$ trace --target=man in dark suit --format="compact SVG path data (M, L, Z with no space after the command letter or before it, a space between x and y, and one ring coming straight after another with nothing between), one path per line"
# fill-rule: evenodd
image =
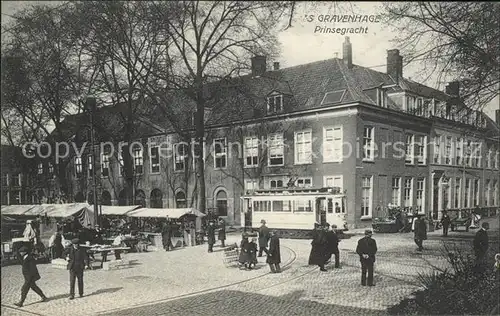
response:
M374 286L373 279L374 268L375 256L377 249L376 241L370 237L373 235L371 230L365 230L365 236L359 240L357 245L356 252L360 257L361 264L362 270L361 284L364 286ZM368 275L368 281L367 278L367 273Z
M328 230L329 225L327 223L327 245L328 249L327 256L327 260L328 262L333 254L335 257L335 268L340 268L339 259L339 250L338 246L339 242L339 239L336 233L336 229L337 229L336 225L332 225L330 230L329 228Z
M207 228L207 234L208 248L208 252L211 253L213 252L213 246L215 243L215 229L216 231L215 223L214 221L210 221Z
M25 280L21 290L21 300L17 303L13 304L19 307L22 307L30 288L41 297L41 302L45 302L48 300L40 288L36 285L36 281L40 280L40 276L36 266L36 262L30 251L26 246L22 246L19 250L19 254L22 265L22 272Z
M417 217L417 213L415 218L414 235L414 240L418 247L417 251L421 251L424 249L423 246L423 241L427 239L427 224L424 217Z
M443 211L442 218L441 217L441 222L443 230L443 237L447 237L448 236L448 232L449 226L451 222L451 220L449 216L446 211Z
M280 248L280 243L279 238L276 234L276 231L272 231L271 230L270 235L269 249L267 253L267 257L266 261L269 265L271 270L271 273L280 273L281 271L280 265L281 261Z
M263 252L267 253L267 245L270 237L269 234L269 229L266 225L266 221L265 220L261 220L261 226L259 229L259 235L258 239L259 243L259 252L258 257L262 257Z
M221 247L225 247L226 233L226 224L223 218L219 218L218 238L221 242Z
M69 299L74 299L75 289L75 280L78 279L78 284L79 296L83 298L84 291L84 287L83 274L85 267L89 265L89 258L86 249L79 247L80 240L76 238L72 240L72 246L66 250L66 257L68 261L67 269L69 270L70 274L70 295Z
M476 234L473 241L474 251L476 259L476 265L479 267L483 266L489 245L489 240L488 236L487 231L489 228L489 223L485 222L483 222L481 226L481 228Z

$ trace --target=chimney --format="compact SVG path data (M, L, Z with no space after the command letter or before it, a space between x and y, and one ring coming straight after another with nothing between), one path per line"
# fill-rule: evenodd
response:
M352 67L352 45L350 42L349 37L345 37L345 41L343 44L343 58L344 62L350 70Z
M445 93L449 95L455 96L459 96L460 87L460 83L457 81L452 81L454 82L449 82L447 86L445 88Z
M266 72L266 56L255 56L251 58L251 64L252 76L260 76Z
M399 79L403 77L403 60L402 56L399 55L399 50L397 49L392 49L387 51L387 74L391 76L397 83Z
M274 62L273 65L273 69L275 70L279 70L280 68L280 63L278 62Z

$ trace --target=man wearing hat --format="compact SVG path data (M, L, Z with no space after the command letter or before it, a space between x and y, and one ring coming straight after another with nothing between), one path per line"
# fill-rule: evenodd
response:
M25 280L21 290L21 300L17 303L13 304L19 307L22 307L30 288L41 297L41 301L45 302L48 300L40 288L36 285L36 281L40 280L40 276L36 266L36 262L30 251L26 246L22 246L19 251L20 258L22 262L22 272Z
M270 232L270 236L269 248L266 261L269 265L271 270L271 273L280 273L281 271L280 265L281 261L280 248L280 243L279 238L274 230Z
M83 298L84 291L84 287L83 274L85 267L90 264L88 255L86 249L80 247L80 239L76 238L72 240L72 247L68 248L66 254L68 255L66 256L68 263L67 268L70 273L70 295L69 299L74 299L75 291L75 279L78 279L78 284L79 296Z
M263 218L261 221L262 226L259 229L259 252L258 257L262 257L262 253L265 252L267 255L267 247L270 236L269 232L269 228L266 226L266 222Z
M356 252L360 257L362 271L361 282L362 286L374 286L373 279L375 256L377 249L376 241L370 237L372 237L372 230L365 230L365 236L359 240L357 245ZM368 275L368 281L367 278L367 273Z

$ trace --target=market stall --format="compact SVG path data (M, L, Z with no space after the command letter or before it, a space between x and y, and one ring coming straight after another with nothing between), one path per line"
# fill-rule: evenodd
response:
M126 216L138 218L152 218L157 219L158 222L169 220L172 230L171 240L174 247L181 247L185 245L194 245L194 237L197 229L201 229L201 218L206 215L193 208L162 209L155 208L142 208L129 212ZM149 235L154 246L158 248L162 248L162 234L155 228L159 225L154 226L155 231L141 231L140 234Z

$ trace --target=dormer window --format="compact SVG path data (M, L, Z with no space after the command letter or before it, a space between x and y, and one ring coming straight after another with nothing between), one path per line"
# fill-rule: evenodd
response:
M267 99L267 110L268 114L281 113L283 110L283 95L272 95L274 96L269 96Z
M381 88L377 88L377 105L381 107L387 107L387 95L386 90Z

